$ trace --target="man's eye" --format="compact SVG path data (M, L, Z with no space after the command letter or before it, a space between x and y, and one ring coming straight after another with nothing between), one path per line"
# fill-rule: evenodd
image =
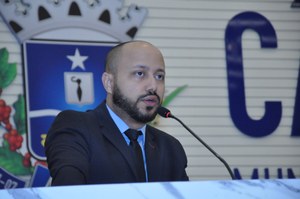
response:
M157 76L156 74L156 79L160 80L164 80L164 75L162 74L158 74Z
M139 71L135 73L137 74L136 75L140 77L144 76L144 73L140 71Z

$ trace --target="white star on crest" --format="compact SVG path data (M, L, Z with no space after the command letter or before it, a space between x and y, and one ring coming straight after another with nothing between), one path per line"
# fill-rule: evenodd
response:
M77 47L75 53L73 56L69 55L68 54L67 58L72 61L72 66L71 70L73 70L77 68L78 67L79 67L84 70L85 70L85 67L83 63L88 57L89 56L81 56L79 51Z

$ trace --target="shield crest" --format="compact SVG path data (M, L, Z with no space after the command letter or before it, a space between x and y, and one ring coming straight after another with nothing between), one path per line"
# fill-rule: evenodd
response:
M101 77L105 66L105 59L108 52L116 43L107 43L69 42L37 40L30 40L23 43L24 83L26 95L27 134L29 152L37 159L46 160L43 143L47 133L55 117L60 111L68 109L83 111L95 108L106 97L106 93L102 85Z

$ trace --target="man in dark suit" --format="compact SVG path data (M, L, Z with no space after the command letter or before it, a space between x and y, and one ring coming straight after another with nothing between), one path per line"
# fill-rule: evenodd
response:
M52 185L96 184L107 183L177 181L187 181L188 177L186 173L187 158L183 148L179 141L170 135L146 124L154 119L157 113L157 108L161 105L165 89L165 66L163 57L160 51L150 43L142 41L131 41L117 45L108 53L105 71L102 76L102 81L107 94L106 100L93 110L85 112L70 111L62 111L56 118L48 133L45 145L45 149L48 165L52 179ZM136 135L134 140L129 134L128 129Z

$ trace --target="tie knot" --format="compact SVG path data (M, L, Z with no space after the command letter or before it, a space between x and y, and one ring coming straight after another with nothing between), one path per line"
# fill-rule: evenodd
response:
M141 136L142 134L142 132L137 130L131 129L129 129L125 131L125 135L131 140L129 141L137 141L137 140L140 134Z

